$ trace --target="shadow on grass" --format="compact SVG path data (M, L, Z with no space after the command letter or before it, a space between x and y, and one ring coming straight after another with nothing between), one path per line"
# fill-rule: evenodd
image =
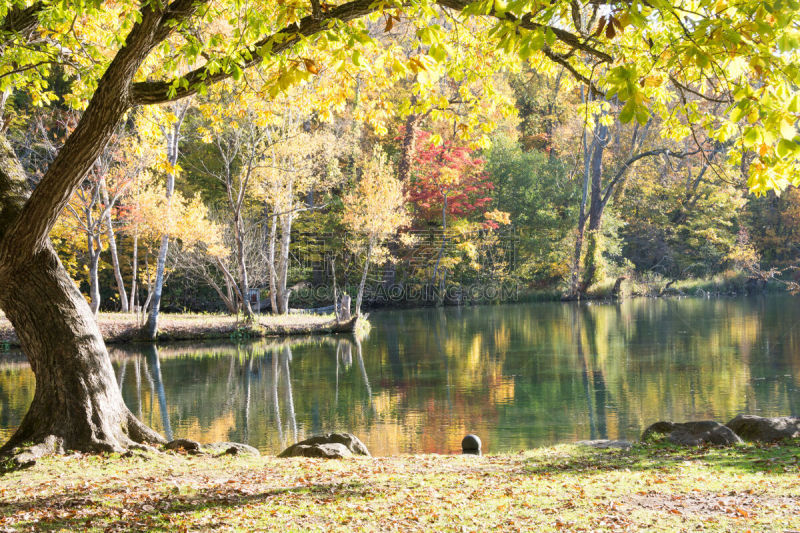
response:
M533 458L528 461L526 470L531 473L555 475L562 473L585 473L594 471L603 472L627 469L634 471L663 470L687 461L697 461L714 470L735 470L743 473L800 474L800 439L776 445L749 444L721 447L716 446L702 447L682 447L666 443L637 444L628 450L600 450L587 447L584 452L575 452L563 458Z
M324 499L333 502L343 499L369 496L375 491L362 482L318 484L279 488L251 494L243 491L222 486L210 487L190 495L165 492L154 493L150 498L132 503L118 505L101 500L118 497L124 500L126 492L124 486L89 496L78 496L74 493L66 493L10 503L0 503L0 523L17 528L32 528L45 531L60 530L76 531L97 528L107 531L160 530L175 530L171 526L173 515L248 506L252 504L267 503L271 499L290 494L304 495L315 500ZM26 519L24 515L34 510L50 515L52 519ZM11 522L13 516L23 512L22 519L15 523ZM69 516L78 514L77 509L81 510L80 516Z

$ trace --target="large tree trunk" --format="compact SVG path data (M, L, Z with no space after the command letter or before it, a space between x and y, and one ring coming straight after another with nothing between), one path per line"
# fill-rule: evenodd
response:
M13 455L18 463L29 463L45 453L69 449L88 451L122 450L136 442L162 442L163 438L137 420L124 404L102 337L88 305L59 261L48 236L59 214L107 144L119 122L131 104L129 89L139 67L154 47L168 37L176 22L191 15L195 8L187 2L177 1L168 13L151 9L154 4L145 5L121 48L97 84L97 88L81 119L33 192L29 196L26 177L7 140L0 134L0 305L15 329L35 376L36 389L32 403L20 426L1 451L8 452L23 444L30 445L27 451Z
M44 453L68 450L97 451L119 451L136 442L163 443L161 437L136 419L123 402L102 337L88 305L61 264L53 248L48 244L43 250L13 270L4 270L0 279L0 304L14 327L36 378L36 389L33 401L19 428L1 451L7 452L23 444L34 443L34 447L17 458L24 464Z

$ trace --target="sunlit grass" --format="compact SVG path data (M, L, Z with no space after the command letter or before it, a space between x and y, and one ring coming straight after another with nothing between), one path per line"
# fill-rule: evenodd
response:
M50 457L29 470L7 474L0 481L0 528L108 531L137 530L219 530L352 531L431 530L435 531L680 530L791 530L800 527L800 448L740 446L726 449L679 449L667 447L635 447L630 451L602 451L567 445L510 454L480 457L428 455L332 460L227 457L221 458L168 455Z

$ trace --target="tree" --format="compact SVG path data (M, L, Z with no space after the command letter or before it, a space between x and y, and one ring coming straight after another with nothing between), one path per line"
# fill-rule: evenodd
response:
M363 269L355 306L356 315L361 314L361 306L369 267L375 253L383 241L409 222L405 204L406 200L402 183L395 177L393 168L380 146L375 145L371 157L362 164L361 175L354 188L343 197L344 209L343 222L349 229L363 238L363 244L366 249Z
M431 141L429 132L421 131L417 143L422 146L417 151L412 170L413 174L409 189L409 198L415 208L417 219L428 222L439 221L441 229L441 241L431 276L433 282L439 281L443 287L446 275L441 275L440 269L449 237L448 218L465 219L476 212L485 213L492 200L488 195L494 187L483 170L485 160L474 156L473 151L467 147L455 145L450 141L437 145ZM488 219L487 224L492 227L497 227L494 221Z
M179 149L181 137L181 129L188 110L190 99L171 103L171 109L160 118L159 127L165 143L166 163L166 185L165 189L166 207L170 210L175 187L175 180L179 169L178 165ZM169 248L169 240L170 236L168 231L163 231L157 260L155 285L153 290L150 311L148 318L146 336L152 340L156 340L158 329L158 320L165 277L166 260Z
M311 117L300 115L289 106L288 100L280 99L274 111L273 123L263 126L267 148L262 162L252 170L259 197L263 199L268 211L266 218L269 226L266 262L269 269L270 305L274 314L288 314L291 290L288 284L292 226L300 213L320 209L326 204L316 204L316 197L325 193L340 183L342 176L335 157L347 145L334 136L331 131L312 123ZM314 97L307 91L293 91L295 97L304 99Z
M661 94L682 95L692 92L729 103L720 116L705 118L688 104L683 110L687 119L703 123L719 142L736 139L728 159L748 164L751 190L781 189L800 178L797 171L800 148L793 125L800 108L796 30L798 11L793 1L748 2L739 4L702 0L689 12L683 5L634 3L610 6L607 14L600 15L598 3L578 4L561 0L542 6L527 2L501 3L448 0L414 2L393 7L371 0L353 0L336 5L260 2L241 13L238 5L190 0L72 4L18 0L0 9L0 93L11 87L24 88L33 103L46 103L51 96L47 80L54 64L68 68L74 82L68 103L83 108L82 117L32 193L27 178L5 136L0 137L0 305L13 325L36 376L37 388L30 410L3 450L34 442L24 458L58 449L121 450L136 442L159 442L163 439L135 418L122 401L101 335L90 310L59 261L47 237L59 215L131 108L177 100L207 89L208 85L230 77L240 79L244 69L260 64L275 74L269 91L274 95L311 75L300 54L314 46L329 49L338 61L360 63L356 43L372 41L363 23L353 21L378 12L426 19L437 15L437 6L470 16L492 17L485 45L517 53L524 59L547 60L564 67L591 90L624 100L623 121L646 122L649 110L667 116ZM212 22L239 13L240 23L233 27ZM436 44L444 28L425 31L424 39ZM448 51L429 55L445 60Z

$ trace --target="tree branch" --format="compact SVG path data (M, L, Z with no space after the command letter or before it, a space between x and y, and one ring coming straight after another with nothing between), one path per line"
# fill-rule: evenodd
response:
M0 24L0 34L5 33L10 33L18 35L27 40L36 29L39 24L38 14L45 8L45 4L39 1L26 8L17 7L10 10Z
M330 9L318 17L313 14L305 17L297 23L289 25L239 51L232 59L242 69L250 68L265 58L266 54L273 56L289 49L300 41L300 37L308 37L326 30L330 21L348 22L362 17L381 9L381 4L370 0L354 0ZM179 78L166 81L149 81L132 84L131 97L133 105L159 104L183 98L196 93L202 84L211 84L226 79L232 75L228 72L219 71L213 72L205 65L192 70ZM548 29L553 32L558 40L571 47L587 53L604 62L612 62L613 58L608 54L593 47L576 35L560 28L535 22L530 14L519 19L509 14L501 15L491 10L490 15L519 24L523 28L534 30ZM439 5L460 11L470 4L471 0L436 0ZM587 84L587 80L562 58L550 50L548 58L563 65L581 81ZM170 95L171 88L177 87L177 79L183 79L189 85L175 89ZM596 87L592 86L593 90L599 93ZM265 48L269 52L261 52Z
M45 247L51 230L59 214L104 149L130 105L129 93L131 81L142 63L157 44L155 36L163 34L163 28L169 19L171 25L179 21L176 16L190 16L192 11L180 10L189 0L176 0L165 12L155 11L147 4L141 9L141 20L133 26L123 46L116 55L99 81L96 91L76 127L70 135L18 215L0 241L0 258L19 265Z
M602 205L605 206L609 200L614 187L618 182L622 180L628 169L636 162L641 159L657 155L665 155L681 159L699 153L700 149L690 152L679 152L670 150L666 148L660 148L642 152L630 158L624 163L610 183L606 187L603 194Z

